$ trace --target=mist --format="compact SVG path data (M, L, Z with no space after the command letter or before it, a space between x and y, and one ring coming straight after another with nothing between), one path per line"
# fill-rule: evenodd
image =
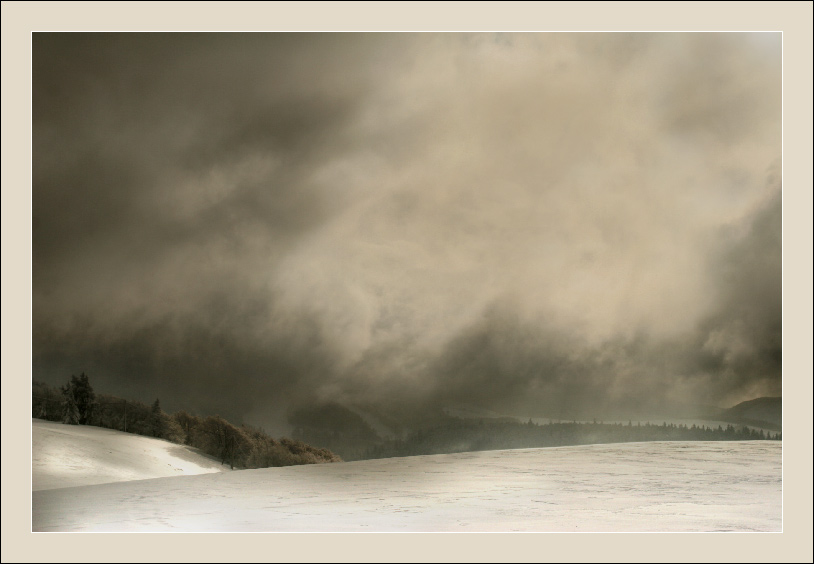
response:
M471 405L519 415L572 416L668 409L678 405L719 405L781 393L782 346L781 37L779 33L535 33L519 34L251 33L177 34L33 33L33 377L56 384L84 370L98 390L149 401L160 396L163 408L219 414L271 429L285 429L290 410L317 402L398 407L416 412L452 405Z

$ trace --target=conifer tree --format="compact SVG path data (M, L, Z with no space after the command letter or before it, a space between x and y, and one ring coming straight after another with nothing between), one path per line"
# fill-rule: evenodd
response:
M76 425L80 423L80 416L73 392L72 386L69 384L60 388L63 395L63 423L67 424Z
M72 376L69 385L75 401L79 417L79 423L84 425L89 423L92 415L95 402L95 394L87 376L84 372L78 377Z
M152 406L151 410L149 424L150 422L150 429L152 436L159 438L165 438L166 432L166 426L165 417L160 406L159 399L156 399Z

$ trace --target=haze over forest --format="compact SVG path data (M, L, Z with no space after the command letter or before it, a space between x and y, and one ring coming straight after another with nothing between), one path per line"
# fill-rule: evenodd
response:
M33 33L33 377L55 385L84 371L100 391L206 414L214 413L283 433L291 410L326 401L416 414L452 405L471 405L504 413L564 417L667 410L677 405L730 405L761 396L781 396L781 35L777 33L286 34L177 34Z

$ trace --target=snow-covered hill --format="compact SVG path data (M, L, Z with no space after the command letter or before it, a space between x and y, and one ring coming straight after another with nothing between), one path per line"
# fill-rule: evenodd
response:
M35 491L32 495L33 531L538 531L781 531L781 442L771 441L741 442L675 442L637 443L462 453L253 470Z
M190 475L229 471L228 467L189 447L162 440L97 427L69 425L32 418L32 490L41 490L183 475Z

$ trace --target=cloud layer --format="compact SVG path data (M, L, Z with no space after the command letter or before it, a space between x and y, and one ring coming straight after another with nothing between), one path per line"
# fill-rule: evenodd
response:
M536 413L622 407L633 409L678 402L726 404L761 395L779 395L781 378L781 61L780 34L49 34L34 35L33 337L35 378L58 382L83 369L108 392L162 398L162 405L230 415L274 427L290 406L316 399L417 405L463 403Z

